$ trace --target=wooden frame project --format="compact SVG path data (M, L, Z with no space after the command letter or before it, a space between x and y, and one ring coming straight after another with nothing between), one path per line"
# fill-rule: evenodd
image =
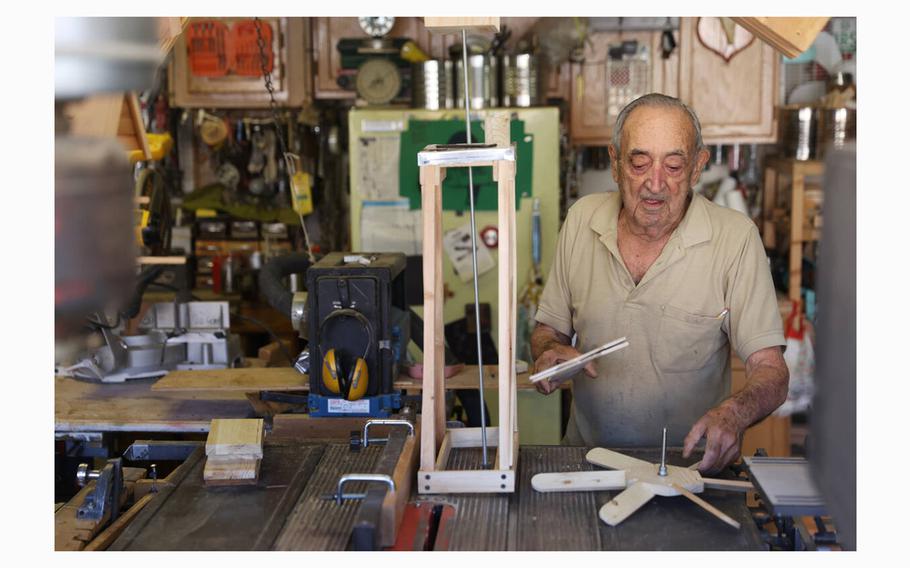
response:
M517 389L515 367L515 327L517 307L515 233L515 153L509 141L509 119L507 113L493 113L485 119L485 140L496 147L446 149L430 146L418 154L422 192L424 315L424 381L422 394L421 451L418 484L418 493L505 493L514 492L518 442L517 415ZM442 210L442 185L447 168L493 166L493 179L498 182L498 223L499 229L498 262L499 289L498 304L498 367L499 427L486 428L488 447L497 449L493 470L446 470L451 448L481 447L481 428L446 429L444 372Z

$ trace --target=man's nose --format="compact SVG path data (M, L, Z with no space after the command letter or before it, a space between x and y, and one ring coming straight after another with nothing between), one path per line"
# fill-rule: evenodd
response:
M645 184L646 188L655 193L660 191L663 185L663 176L662 169L655 165L649 171Z

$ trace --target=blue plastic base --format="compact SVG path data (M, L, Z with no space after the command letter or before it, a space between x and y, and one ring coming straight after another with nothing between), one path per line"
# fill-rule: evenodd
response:
M338 397L328 397L312 394L308 395L309 415L313 417L360 417L383 418L389 417L393 411L400 409L402 405L400 392L359 399L351 402Z

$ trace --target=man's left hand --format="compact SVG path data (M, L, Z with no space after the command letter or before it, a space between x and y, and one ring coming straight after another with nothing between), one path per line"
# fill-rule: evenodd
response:
M702 437L706 438L705 453L698 468L701 473L711 474L717 472L740 457L741 453L741 445L744 428L739 427L735 412L721 405L710 410L694 424L684 441L683 457L688 458L699 441Z

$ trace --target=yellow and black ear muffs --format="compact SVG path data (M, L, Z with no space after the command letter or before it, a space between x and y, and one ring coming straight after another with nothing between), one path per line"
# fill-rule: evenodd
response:
M365 331L366 341L362 358L359 356L346 374L341 371L339 358L334 348L328 349L323 356L322 375L322 382L328 390L335 394L341 394L346 400L353 401L358 400L366 394L369 380L366 358L372 339L372 330L369 320L358 311L351 309L340 309L330 313L320 324L320 338L324 337L324 330L326 325L330 320L341 317L352 317L360 323Z

